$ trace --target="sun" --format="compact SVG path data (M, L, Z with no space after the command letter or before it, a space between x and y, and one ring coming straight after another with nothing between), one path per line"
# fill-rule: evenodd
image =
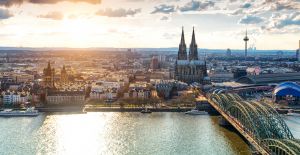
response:
M62 31L67 35L70 40L69 40L73 45L71 46L80 47L85 47L88 43L88 42L91 38L93 34L93 30L95 30L95 24L94 24L89 21L85 19L65 19L63 22L62 27Z

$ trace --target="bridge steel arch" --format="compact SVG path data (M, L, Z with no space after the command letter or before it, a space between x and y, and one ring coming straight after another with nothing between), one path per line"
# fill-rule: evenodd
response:
M267 144L268 147L272 152L273 153L277 155L299 155L300 153L300 143L294 140L286 139L266 139L262 141L266 144Z
M226 113L238 123L243 128L245 133L246 132L253 136L252 137L272 154L295 155L300 155L300 140L295 139L284 121L277 112L276 110L266 103L262 102L254 101L247 101L243 100L240 96L236 94L225 93L217 90L207 96L214 102Z

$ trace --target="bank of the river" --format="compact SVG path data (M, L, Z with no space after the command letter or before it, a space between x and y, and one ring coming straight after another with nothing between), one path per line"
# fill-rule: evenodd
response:
M144 107L140 107L128 106L121 107L118 105L64 105L62 106L58 105L52 106L54 105L50 106L37 107L35 108L41 112L139 112L144 109ZM151 107L151 106L147 108L153 112L185 112L195 108L193 107L174 107L170 106L166 107ZM198 110L207 111L213 113L215 110L210 106L198 106L197 108Z
M83 112L84 106L85 105L57 105L53 106L43 106L37 107L35 108L41 112L77 112L75 113Z
M87 107L83 109L85 110L83 111L90 112L140 112L145 108L139 107L132 108L128 107ZM190 110L193 108L189 107L179 108L172 107L170 108L147 108L152 112L185 112Z

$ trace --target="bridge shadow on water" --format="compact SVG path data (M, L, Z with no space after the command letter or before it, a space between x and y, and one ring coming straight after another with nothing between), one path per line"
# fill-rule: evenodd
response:
M220 125L219 118L220 115L219 115L216 113L212 115L212 122L218 126L221 134L227 141L226 141L229 146L230 144L230 148L233 148L236 155L241 155L239 154L248 155L252 154L252 151L250 146L248 142L233 126L228 123L228 125Z

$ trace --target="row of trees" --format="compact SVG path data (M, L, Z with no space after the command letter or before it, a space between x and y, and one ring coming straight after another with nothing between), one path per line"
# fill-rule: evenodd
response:
M195 96L194 94L183 94L185 95L181 95L178 99L174 100L173 100L172 104L178 107L184 106L185 107L189 107L194 106L196 101Z
M158 104L162 102L163 101L159 98L146 98L148 99L140 98L122 98L124 99L120 99L119 102L120 107L128 106L139 107L143 107L148 106L157 107Z
M164 100L163 100L159 98L150 98L146 99L140 98L122 98L124 99L120 99L119 102L120 107L131 106L136 107L140 107L151 106L155 108L160 104L163 103ZM171 101L169 106L173 106L180 107L184 106L185 107L189 107L194 106L196 101L195 96L195 94L186 94L182 95L178 98Z

